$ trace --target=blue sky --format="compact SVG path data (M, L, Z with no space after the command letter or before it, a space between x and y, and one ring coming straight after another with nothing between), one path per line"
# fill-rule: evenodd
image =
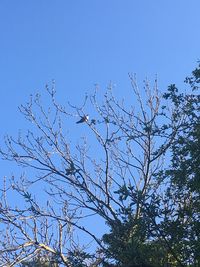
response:
M81 0L61 0L57 1L49 0L36 0L32 1L22 0L15 1L7 0L0 0L0 30L1 34L0 51L1 84L0 91L0 122L2 126L0 133L14 132L19 128L23 128L23 121L16 113L18 104L25 102L30 94L44 89L45 84L55 78L58 94L62 97L75 102L82 98L85 92L91 92L96 82L104 89L111 80L116 84L116 93L128 97L127 89L129 85L128 72L137 73L139 81L148 76L151 81L157 73L159 79L160 89L164 91L169 83L181 83L185 76L191 72L199 58L200 37L199 33L200 23L199 18L200 2L196 0L169 0L165 1L155 0L120 0Z
M115 92L119 97L130 98L130 83L128 77L129 72L136 73L139 81L147 77L152 81L158 75L159 86L161 91L165 90L169 84L176 83L181 85L183 80L194 68L199 57L200 39L199 31L200 27L199 13L200 7L200 0L169 0L165 1L155 0L100 0L70 0L36 0L32 1L22 0L0 0L0 31L1 35L0 48L0 66L1 74L0 97L0 145L5 133L16 135L19 129L24 129L28 126L18 112L18 106L28 100L30 94L37 92L43 92L45 85L55 79L59 98L64 102L70 101L74 103L80 103L86 92L92 92L96 83L103 89L112 81L116 85ZM5 162L0 161L1 167L0 175L9 175L13 168L7 168Z
M86 92L92 92L96 83L103 89L112 81L116 85L115 91L117 95L128 99L130 83L128 77L129 72L137 73L138 80L142 80L147 77L152 80L158 75L160 90L164 91L170 83L182 84L183 79L194 69L199 58L200 42L199 32L200 26L199 14L200 4L199 0L169 0L165 1L155 0L100 0L70 0L36 0L32 1L22 0L0 0L0 30L1 34L0 51L1 84L0 89L0 128L1 144L4 133L16 134L19 129L23 129L27 127L17 108L21 104L28 100L30 94L43 91L46 83L50 83L55 78L59 98L64 102L69 100L79 104ZM12 168L7 169L8 165L0 161L2 167L0 175L8 175L12 172Z
M25 127L23 118L17 113L17 107L26 101L31 93L43 91L45 84L55 79L59 97L64 101L70 100L74 103L79 103L86 92L92 92L96 83L105 88L111 81L116 84L115 91L117 95L129 98L129 90L130 85L128 77L129 72L137 73L138 80L143 80L146 76L153 80L157 74L161 91L165 90L170 83L182 84L184 77L190 73L196 65L196 61L199 59L200 37L199 33L200 25L199 16L200 4L199 0L169 0L165 1L155 0L123 0L83 0L61 0L57 1L49 0L36 0L32 1L22 0L13 1L9 0L0 0L0 31L1 35L0 48L0 65L1 75L0 98L0 135L7 133L15 134L17 130Z

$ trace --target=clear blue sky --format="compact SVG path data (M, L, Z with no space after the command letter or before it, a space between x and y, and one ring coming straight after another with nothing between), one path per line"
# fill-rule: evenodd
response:
M3 134L8 133L16 134L17 130L26 127L22 118L17 112L17 106L26 101L31 93L43 91L45 84L55 79L59 96L64 100L70 100L74 103L80 102L85 92L91 92L97 82L104 89L111 81L116 84L116 95L129 98L129 85L128 72L137 73L138 79L142 81L147 75L151 81L157 73L159 79L160 89L164 91L171 82L181 84L185 76L191 72L200 56L200 23L199 16L200 0L137 0L60 0L0 0L0 73L1 77L0 90L0 128L1 144ZM0 170L1 175L8 174L4 164L0 160L0 164L5 167ZM9 172L13 170L9 168Z
M71 1L67 0L0 0L0 7L0 67L1 71L0 100L0 115L1 133L23 128L23 124L16 112L18 104L26 102L30 93L42 90L47 82L55 78L59 94L63 97L74 100L83 96L86 91L91 92L95 83L105 88L109 81L116 83L118 93L126 96L126 89L129 83L127 72L135 72L140 80L147 76L151 79L158 73L160 89L164 90L169 83L181 83L184 77L191 72L200 56L200 23L199 16L200 0L150 0L75 0Z
M31 93L44 90L45 84L55 79L59 96L63 99L70 100L74 103L82 98L85 92L91 92L97 82L103 89L112 81L116 84L116 92L118 96L129 97L127 88L129 87L128 72L136 72L139 80L148 76L151 81L158 74L160 90L164 91L170 83L181 84L185 77L193 70L200 55L200 21L199 16L200 4L199 0L78 0L0 0L0 6L0 126L0 145L3 141L2 136L6 133L16 134L17 130L25 127L24 121L17 112L17 106L26 101ZM14 165L6 164L0 160L0 176L9 175L13 172Z

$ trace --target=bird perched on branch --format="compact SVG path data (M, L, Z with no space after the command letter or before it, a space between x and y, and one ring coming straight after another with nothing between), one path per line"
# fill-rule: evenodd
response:
M82 116L80 120L75 123L79 124L77 123L83 123L88 121L89 119L89 115L86 115Z

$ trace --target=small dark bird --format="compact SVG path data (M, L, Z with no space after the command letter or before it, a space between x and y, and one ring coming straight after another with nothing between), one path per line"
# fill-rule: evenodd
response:
M81 118L80 120L75 123L79 124L77 123L83 123L88 121L89 120L89 116L87 115L86 115L82 117Z

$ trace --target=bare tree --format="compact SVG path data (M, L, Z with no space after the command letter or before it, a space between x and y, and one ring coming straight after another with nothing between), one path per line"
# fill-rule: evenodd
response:
M112 259L112 252L99 232L98 225L107 223L104 230L115 229L131 218L134 223L128 233L130 241L137 229L137 223L142 216L145 207L149 213L151 231L161 239L167 242L159 231L154 215L150 216L152 211L147 209L156 193L160 196L164 181L156 179L156 174L163 168L166 155L180 128L184 123L184 114L176 121L173 116L179 111L179 107L163 107L162 96L158 91L157 80L151 88L148 82L144 82L144 92L140 92L134 76L130 75L132 90L128 103L132 100L133 104L127 103L123 100L118 101L114 96L110 85L103 98L98 99L98 87L92 96L86 96L83 105L79 107L69 104L65 107L57 103L55 85L46 88L51 101L50 106L46 108L46 101L43 105L41 95L32 96L28 104L20 106L20 112L30 123L30 128L24 136L21 132L16 139L9 136L5 136L5 145L0 151L3 159L8 161L15 162L26 170L19 178L15 174L9 181L5 179L2 188L0 215L1 226L0 255L0 266L15 266L31 260L38 256L54 259L61 266L82 266L99 266L107 260L108 253ZM85 136L72 144L68 138L67 127L72 121L77 128L77 132L84 128ZM14 197L22 204L16 206ZM176 257L171 250L172 256Z

